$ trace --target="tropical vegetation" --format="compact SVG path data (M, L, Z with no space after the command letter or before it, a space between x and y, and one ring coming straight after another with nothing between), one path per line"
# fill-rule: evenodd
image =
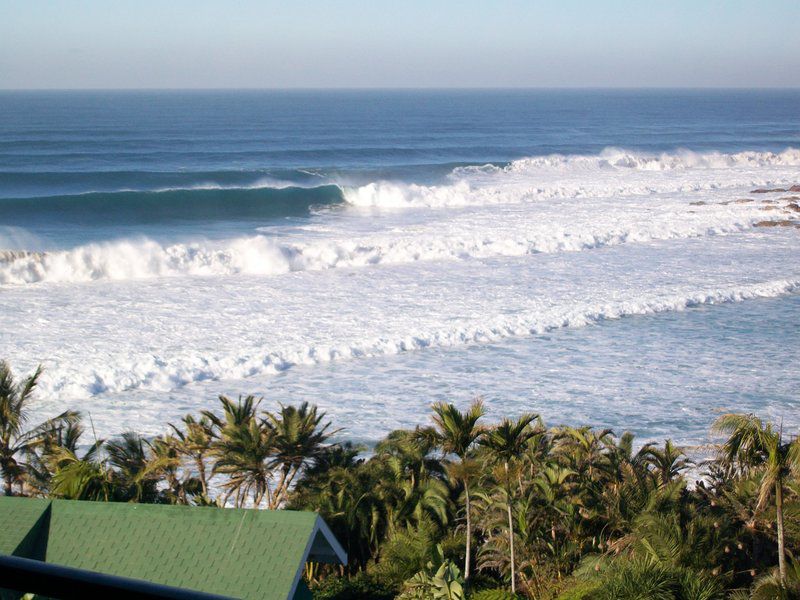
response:
M489 423L480 399L462 410L450 403L433 403L429 421L412 430L394 430L370 449L343 441L324 413L307 403L269 407L257 397L219 398L218 408L187 415L155 438L127 432L109 439L99 438L80 413L71 410L38 424L29 425L30 405L41 370L17 379L6 362L0 362L0 471L4 494L122 502L165 503L319 511L344 546L350 559L345 567L308 563L304 574L316 598L484 599L664 599L687 600L800 598L800 441L777 425L746 414L721 415L711 431L721 442L702 460L672 443L638 445L631 433L587 427L548 426L535 413Z

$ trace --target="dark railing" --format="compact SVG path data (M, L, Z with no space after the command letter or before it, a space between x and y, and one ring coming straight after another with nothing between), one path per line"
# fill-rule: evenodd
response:
M230 600L230 597L163 585L125 577L115 576L13 556L0 555L0 588L66 600L104 597L122 600L142 599L203 600Z

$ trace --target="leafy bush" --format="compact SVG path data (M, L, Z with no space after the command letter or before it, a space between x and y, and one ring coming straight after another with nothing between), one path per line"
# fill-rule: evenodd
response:
M312 588L313 600L363 600L368 598L372 600L393 600L398 592L397 588L363 571L352 577L331 577L327 578Z
M602 584L598 581L577 581L566 589L558 596L556 600L593 600L595 597Z
M598 586L590 595L593 600L724 600L724 591L718 579L690 569L672 567L641 561L631 561L614 565L601 579Z
M465 600L466 596L465 589L465 582L460 570L451 560L444 557L442 546L438 545L436 549L436 555L434 560L429 562L424 569L405 582L403 586L404 590L399 598L406 600Z
M381 547L380 558L379 562L370 566L370 570L377 578L394 584L399 587L405 581L424 569L428 563L436 559L437 544L436 539L436 533L430 525L424 523L417 527L401 529L393 533Z
M496 588L494 589L486 589L475 592L469 596L470 600L518 600L520 597L508 590L501 588Z

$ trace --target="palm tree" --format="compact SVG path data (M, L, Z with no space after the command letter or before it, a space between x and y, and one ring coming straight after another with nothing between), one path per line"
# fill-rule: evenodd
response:
M567 459L572 469L591 484L611 466L610 451L613 441L613 431L609 429L598 431L586 426L578 428L565 426L556 429L554 452L555 456L562 456Z
M42 371L42 366L38 367L33 374L19 382L15 380L8 362L0 361L0 468L3 478L5 495L9 496L14 494L13 486L17 483L21 492L28 465L26 461L44 443L48 433L61 426L78 422L79 412L67 411L26 431L25 427L28 417L28 405Z
M722 448L723 459L732 463L738 463L744 471L755 467L761 471L757 509L763 509L774 490L776 511L779 570L780 583L785 587L787 582L787 572L785 550L783 504L784 483L791 474L800 474L800 440L796 438L788 443L782 440L782 430L775 431L772 424L763 422L752 414L725 414L717 419L713 426L714 431L730 435Z
M43 462L47 464L47 470L51 475L49 483L49 495L61 498L80 500L109 501L114 495L114 481L113 472L108 469L100 456L105 444L103 439L96 440L82 455L78 457L78 444L83 429L77 424L68 427L62 436L60 430L58 437L52 441L48 441L44 450Z
M377 501L380 512L385 515L387 534L391 535L402 528L418 525L426 519L443 528L449 522L449 494L444 480L444 467L440 461L431 455L435 447L433 439L426 430L418 429L411 431L395 430L375 446L375 456L366 464L376 480L369 497Z
M223 485L227 491L222 501L224 507L232 494L236 494L234 504L238 507L244 506L250 496L254 506L258 507L266 496L268 504L272 503L270 484L272 477L268 462L273 452L273 430L257 417L256 411L260 401L250 395L235 402L224 396L219 397L223 410L223 418L207 411L202 412L211 422L215 430L216 439L212 445L212 452L216 459L214 467L216 472L229 475L229 479Z
M182 419L184 430L170 423L169 427L173 430L178 451L189 459L197 471L203 497L207 498L209 477L206 467L206 461L211 451L212 443L214 439L213 422L204 414L198 419L189 414Z
M652 444L647 444L641 449L641 454L646 464L652 466L653 470L653 474L659 487L665 487L681 475L682 472L693 466L694 462L686 458L683 449L674 445L671 440L666 440L663 450Z
M510 565L512 593L516 593L514 535L512 508L512 479L509 466L524 450L528 441L538 433L530 425L539 415L525 414L515 421L505 417L501 423L490 430L480 439L480 444L486 447L498 462L502 463L504 472L504 483L506 487L507 499L507 513L509 533Z
M154 503L162 501L159 491L159 484L169 470L175 468L178 462L176 457L165 455L157 451L153 442L148 441L135 432L126 432L106 444L109 465L113 468L118 492L122 494L122 498L133 502L148 503Z
M304 401L299 407L282 405L278 413L267 412L265 422L272 431L271 437L274 453L272 464L280 469L280 479L272 497L269 508L276 509L285 501L292 482L305 465L319 457L326 447L325 442L338 431L328 431L331 425L330 421L322 423L326 413L319 413L316 406L311 406Z
M742 596L748 600L791 600L800 597L800 560L790 559L787 577L782 579L779 574L774 572L768 573L760 577L753 582L751 594Z
M68 454L77 455L78 447L84 428L77 422L57 427L46 434L44 442L38 450L28 456L28 461L25 482L32 494L46 496L50 491L53 477L59 467L58 455Z
M148 457L151 467L156 467L155 480L163 479L167 487L159 486L161 498L170 503L188 505L190 496L196 495L198 491L202 493L202 489L199 480L192 476L191 472L181 468L183 464L180 443L174 436L168 435L164 436L158 436L147 442L149 448ZM202 501L206 500L204 495Z
M472 526L471 519L470 490L469 485L470 479L475 470L475 463L467 459L472 448L484 433L484 428L478 425L478 421L485 413L482 398L476 398L466 412L461 412L452 404L441 402L435 403L432 407L434 414L432 418L436 429L435 438L438 444L446 454L453 454L457 456L460 462L452 468L450 472L457 481L461 481L464 486L466 522L466 546L464 574L465 580L469 581L470 575Z

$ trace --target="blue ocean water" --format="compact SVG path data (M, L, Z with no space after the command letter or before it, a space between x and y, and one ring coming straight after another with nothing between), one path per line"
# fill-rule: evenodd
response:
M117 225L125 235L135 231L160 236L202 226L207 236L223 235L266 220L307 215L309 207L342 201L335 184L363 185L379 179L428 184L440 181L459 165L505 163L525 156L595 154L610 146L653 154L680 150L731 152L747 150L779 151L800 145L800 90L595 90L359 91L128 91L0 92L0 189L5 225L36 229L51 248L114 236Z
M800 183L800 90L307 90L273 91L0 92L0 355L26 370L43 361L46 368L37 409L44 415L69 405L85 408L104 431L136 426L150 434L187 411L210 407L220 392L264 393L272 401L311 400L348 422L351 437L373 440L393 426L415 424L431 399L467 400L484 393L493 417L535 409L555 421L588 422L633 430L649 440L673 433L685 443L700 443L718 410L754 410L796 425L800 376L786 365L796 358L800 307L800 193L791 189Z

